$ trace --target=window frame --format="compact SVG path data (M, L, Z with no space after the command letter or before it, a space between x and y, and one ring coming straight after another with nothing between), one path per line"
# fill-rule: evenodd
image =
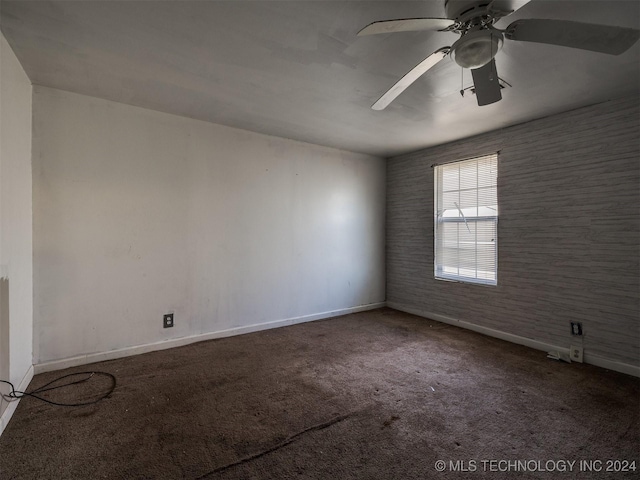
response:
M434 263L434 279L436 280L477 285L498 286L498 233L499 211L498 198L499 152L496 153L433 165L434 173L434 253L433 257ZM455 204L461 215L446 217L440 208L443 202L442 179L442 169L454 165L459 165L465 162L476 162L477 167L479 160L494 159L496 172L495 177L495 183L488 187L480 187L478 180L479 176L476 172L474 188L458 189L458 192L473 190L477 191L488 188L495 188L496 197L495 202L495 215L485 215L467 216L459 206ZM475 265L475 276L469 276L460 273L460 264L456 265L459 273L449 273L444 271L445 265L442 265L438 256L439 248L443 249L443 235L439 235L440 227L449 224L465 225L470 233L469 224L475 224L474 232L475 238L473 242L476 257L474 261ZM491 222L493 226L493 252L494 278L478 278L478 224ZM457 246L461 243L458 239Z

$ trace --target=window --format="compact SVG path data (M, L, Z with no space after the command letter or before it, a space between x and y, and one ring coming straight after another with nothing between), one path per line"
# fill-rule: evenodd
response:
M497 285L497 230L498 214L497 191L497 154L442 165L435 166L435 205L434 209L435 245L434 274L439 279L493 285Z

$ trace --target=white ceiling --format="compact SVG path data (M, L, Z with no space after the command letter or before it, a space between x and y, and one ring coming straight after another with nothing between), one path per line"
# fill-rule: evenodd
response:
M640 86L640 42L620 57L540 44L507 41L496 59L499 76L513 86L503 91L503 101L479 108L473 95L460 96L461 69L448 57L408 89L384 111L373 111L368 107L398 79L436 49L451 44L459 37L454 33L417 32L361 37L355 35L362 27L376 20L422 16L444 17L443 1L243 1L4 1L0 3L1 29L33 83L272 135L386 157L439 144L610 99L638 93ZM502 28L518 18L550 18L640 28L640 1L547 1L533 0L497 25ZM470 71L464 71L464 87L472 85Z

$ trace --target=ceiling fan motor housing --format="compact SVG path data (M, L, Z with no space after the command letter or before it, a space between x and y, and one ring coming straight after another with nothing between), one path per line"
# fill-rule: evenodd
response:
M531 0L445 0L444 4L446 17L461 23L465 23L473 19L484 17L496 21L505 16L520 8Z
M454 19L460 22L464 22L472 18L486 14L490 1L466 0L445 0L445 11L447 18Z
M451 55L457 64L464 68L473 69L479 68L490 62L502 47L503 43L503 37L502 33L494 29L480 29L467 32L451 46Z

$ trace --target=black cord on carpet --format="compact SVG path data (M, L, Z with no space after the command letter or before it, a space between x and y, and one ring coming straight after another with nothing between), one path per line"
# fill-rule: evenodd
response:
M116 380L115 376L109 373L100 371L84 372L73 373L61 376L30 392L17 391L12 383L5 380L0 380L0 383L4 383L10 385L11 389L10 393L1 397L13 400L19 399L25 397L31 397L56 406L73 407L77 407L95 404L107 397L113 392L116 386ZM70 403L57 402L38 396L44 392L62 388L86 382L95 376L101 376L111 378L111 385L108 391L96 399L85 402ZM84 374L87 377L60 385L52 386L51 385L63 379Z
M196 480L200 480L238 465L251 461L275 451L291 443L302 435L311 431L317 431L327 428L348 418L352 414L348 414L335 417L328 421L307 428L295 434L288 437L274 446L258 453L252 454L232 463L219 467L196 478Z

